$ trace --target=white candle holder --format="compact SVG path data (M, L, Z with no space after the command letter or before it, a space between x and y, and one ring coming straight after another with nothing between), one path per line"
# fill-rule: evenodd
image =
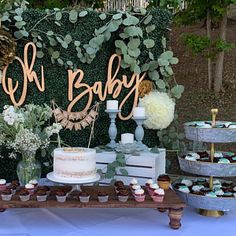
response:
M122 110L108 109L110 110L105 110L105 112L109 114L110 119L110 123L109 130L110 143L107 144L107 146L113 149L115 149L117 145L117 143L115 141L117 134L117 128L115 122L115 118L116 120L117 114Z
M133 117L133 121L134 119L137 125L136 129L135 130L135 138L137 142L137 146L141 149L143 150L147 150L148 148L144 143L143 145L142 139L143 141L144 134L143 123L146 119L146 117Z

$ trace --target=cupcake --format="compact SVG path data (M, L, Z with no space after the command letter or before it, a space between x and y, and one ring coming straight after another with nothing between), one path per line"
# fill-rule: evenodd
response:
M79 198L81 203L88 203L90 198L90 196L87 192L83 192L83 191L79 193Z
M154 192L152 196L153 201L158 202L163 202L164 197L165 193L163 189L161 188L154 190Z
M65 191L61 190L58 190L56 193L56 197L57 201L62 203L66 201L67 196Z
M32 180L28 183L34 185L35 190L36 190L38 185L38 181L35 179Z
M38 185L37 190L42 190L46 191L47 196L49 196L51 191L49 187L47 186L39 186Z
M148 179L145 184L146 187L149 188L151 184L155 183L154 182L152 179Z
M132 188L132 193L136 192L135 191L135 190L140 189L141 189L141 186L139 185L132 185L131 190Z
M10 201L12 197L12 195L11 190L7 189L6 189L2 191L1 196L3 201Z
M134 196L136 201L139 202L143 202L145 199L145 193L143 189L137 189L136 191L135 189Z
M47 197L47 194L45 190L38 190L36 193L37 201L41 202L46 201Z
M154 183L152 184L151 184L148 190L150 196L152 196L155 190L159 188L158 184Z
M33 184L29 184L29 183L25 185L25 189L27 189L28 190L30 195L33 195L34 193L34 185Z
M131 179L130 184L131 188L133 185L138 185L138 180L136 178L132 178L134 179Z
M129 196L129 191L126 189L122 189L124 190L119 191L118 196L118 200L121 202L126 202L128 200Z
M6 187L6 188L10 190L13 196L14 194L15 196L16 190L16 186L11 184Z
M4 191L6 188L6 180L4 179L0 179L0 191Z
M16 189L16 190L20 190L20 184L18 180L14 180L10 183L17 188Z
M99 191L98 194L98 201L101 203L107 202L109 197L107 193L103 191Z
M169 188L170 183L170 179L168 175L160 175L157 180L158 181L158 185L161 186L159 187L165 190L168 190Z
M124 184L123 181L116 181L114 184L115 190L117 194L119 192L119 188L120 189L124 188Z
M22 189L19 194L20 200L24 202L29 200L30 199L30 195L28 190L24 189Z

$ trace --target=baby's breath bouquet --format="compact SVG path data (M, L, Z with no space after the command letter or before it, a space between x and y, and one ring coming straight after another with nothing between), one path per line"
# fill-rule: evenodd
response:
M41 166L38 161L35 160L36 151L41 150L47 149L54 134L59 140L59 133L62 128L60 124L56 123L50 124L50 119L52 116L52 109L47 105L38 105L30 104L20 108L9 106L4 106L4 110L0 115L0 145L5 148L9 149L9 158L16 158L16 153L20 153L22 157L22 161L18 164L17 169L18 178L22 184L26 184L31 180L40 178L41 172Z

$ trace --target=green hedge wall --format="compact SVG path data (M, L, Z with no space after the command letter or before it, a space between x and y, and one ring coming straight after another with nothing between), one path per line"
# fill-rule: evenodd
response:
M40 76L40 65L44 65L45 75L45 82L46 90L42 93L38 91L34 83L29 84L26 103L33 103L37 104L48 103L54 98L58 105L64 109L68 106L67 93L67 69L56 64L52 64L49 56L45 55L42 59L36 59L34 69ZM106 81L107 67L110 56L115 52L114 41L119 37L117 32L103 47L99 52L95 60L90 65L79 62L77 57L70 47L65 51L65 49L61 50L59 46L57 50L63 53L70 54L71 61L77 61L78 68L81 68L85 74L84 81L91 85L96 81ZM79 30L75 31L73 24L70 23L68 17L64 16L61 22L63 23L60 29L61 32L69 33L72 37L79 38L82 44L86 43L91 39L95 28L100 28L105 22L100 20L97 12L89 12L89 15L80 19L80 25ZM162 36L167 37L168 31L167 29L170 23L171 17L170 13L166 11L156 9L151 12L153 16L152 23L156 25L157 30L151 33L151 37L157 42L154 51L159 56L162 52L162 46L161 42ZM109 142L108 130L109 124L109 120L108 116L104 111L105 107L105 103L101 105L99 117L95 125L95 133L91 145L92 147L105 144ZM87 128L79 132L64 130L61 135L63 140L68 144L72 146L86 146L89 138L90 130L91 129ZM17 161L5 158L0 160L0 178L5 178L9 179L16 178L16 173L15 173ZM33 25L45 15L44 11L36 10L27 10L24 14L24 19L29 26ZM117 138L120 139L120 134L126 132L134 132L136 126L134 120L125 121L117 120L118 135ZM8 75L21 83L23 80L21 69L17 62L9 66ZM156 146L158 142L156 131L150 130L145 132L144 142L150 146ZM42 21L38 28L43 31L51 29L56 31L54 22L46 21ZM0 106L1 110L5 104L11 104L9 98L4 92L1 86L1 92ZM23 40L19 40L17 48L17 54L22 58L24 46L27 42ZM119 75L126 74L129 79L131 74L129 70L121 70ZM132 104L132 99L125 107L124 112L130 111ZM125 89L119 97L121 100L127 92ZM146 58L142 54L139 59L144 62ZM83 106L83 101L80 101L78 108ZM145 52L145 47L141 52ZM45 173L49 169L44 169Z

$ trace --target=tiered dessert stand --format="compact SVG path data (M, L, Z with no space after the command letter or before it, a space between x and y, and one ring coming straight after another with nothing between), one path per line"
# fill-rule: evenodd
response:
M211 127L206 128L196 124L205 122L193 122L185 123L184 127L185 131L186 138L190 140L195 141L211 143L211 147L210 154L211 162L193 161L184 159L183 157L178 157L179 161L180 167L183 171L193 174L201 175L210 177L209 181L210 189L211 191L213 188L213 177L231 177L236 176L236 163L230 163L227 164L223 163L214 163L215 143L227 143L236 142L236 127L230 128L222 128L222 125L226 124L227 122L220 121L216 122L217 109L212 109L212 123L210 121ZM182 192L174 187L175 190L180 197L189 205L195 208L199 209L199 214L207 216L222 216L224 213L224 211L228 211L236 208L236 197L213 197L205 196ZM173 186L179 182L179 180L174 182Z

